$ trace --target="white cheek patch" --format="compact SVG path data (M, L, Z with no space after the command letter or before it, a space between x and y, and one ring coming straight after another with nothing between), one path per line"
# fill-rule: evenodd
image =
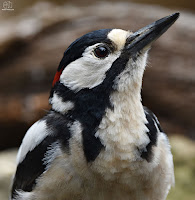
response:
M46 122L43 120L39 121L38 121L31 126L27 132L23 140L18 152L17 159L17 164L21 163L24 159L25 158L27 153L31 151L43 141L45 137L49 135L50 133L50 132L47 128Z
M110 54L104 59L100 59L94 56L93 51L94 48L100 44L96 44L96 45L91 46L86 49L83 54L82 57L69 64L64 70L60 77L60 82L72 90L77 91L78 91L85 88L93 88L102 83L105 78L106 74L106 73L111 67L113 62L120 56L120 51L115 54Z

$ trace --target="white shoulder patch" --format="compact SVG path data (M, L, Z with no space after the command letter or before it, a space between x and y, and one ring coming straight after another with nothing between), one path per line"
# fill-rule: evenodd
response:
M19 149L17 156L17 164L21 163L24 159L26 155L28 152L33 150L36 146L40 144L47 135L49 135L49 130L47 128L46 121L44 120L39 120L30 127L25 136L23 139L22 143Z
M50 99L50 103L52 106L52 108L58 112L63 113L61 114L65 114L68 110L70 110L74 108L74 103L70 101L63 102L62 98L55 93L54 93L53 97Z

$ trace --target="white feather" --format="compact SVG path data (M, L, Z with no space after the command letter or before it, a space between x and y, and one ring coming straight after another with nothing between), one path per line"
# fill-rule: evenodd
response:
M95 45L88 47L84 52L81 58L78 59L73 62L72 62L65 68L60 77L60 82L72 90L77 91L78 91L85 88L92 88L102 83L105 78L106 72L111 67L113 62L120 56L120 52L117 52L117 54L111 54L104 59L100 59L94 56L93 51L95 47L99 45L100 44L95 44Z
M54 92L53 96L54 97L50 98L50 104L52 105L52 109L54 109L54 110L63 114L64 114L68 111L74 108L74 103L70 101L65 101L65 103L61 97L60 97Z
M24 159L29 151L31 151L38 145L42 142L44 138L50 134L50 130L48 130L46 123L44 120L39 120L30 127L25 136L23 139L22 143L19 149L17 156L17 164L21 163Z

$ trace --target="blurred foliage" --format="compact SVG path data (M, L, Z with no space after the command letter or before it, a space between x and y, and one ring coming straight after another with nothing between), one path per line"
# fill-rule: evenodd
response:
M195 142L191 141L184 137L178 137L174 136L176 137L171 137L172 152L174 157L175 173L175 188L172 188L172 189L167 199L168 200L194 200L195 198Z

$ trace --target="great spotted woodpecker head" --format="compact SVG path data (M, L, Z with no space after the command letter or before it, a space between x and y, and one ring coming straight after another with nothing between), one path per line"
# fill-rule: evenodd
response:
M53 81L53 86L50 97L50 104L52 104L52 109L65 114L69 110L75 108L75 102L81 102L77 104L77 108L85 105L89 107L96 103L96 107L99 106L107 107L112 106L109 99L110 94L114 92L122 92L126 91L133 92L135 95L140 93L142 78L146 63L147 57L147 53L152 43L168 29L176 20L179 16L179 12L163 18L141 29L136 32L132 32L119 29L104 29L91 32L81 37L72 43L65 52L57 71Z

